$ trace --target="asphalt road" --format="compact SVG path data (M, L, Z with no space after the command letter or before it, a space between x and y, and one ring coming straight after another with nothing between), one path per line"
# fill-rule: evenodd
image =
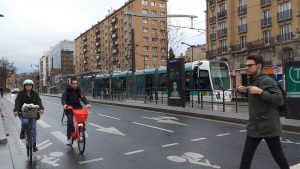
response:
M240 161L245 138L245 126L234 124L196 118L182 116L178 116L156 112L112 106L97 104L92 104L93 108L90 110L87 127L87 132L88 136L85 154L80 156L75 142L72 148L65 145L66 141L66 126L61 126L62 107L59 98L42 96L42 100L45 107L45 112L38 124L38 145L39 151L34 154L34 163L31 167L27 161L24 143L19 139L20 125L20 119L12 117L12 112L15 95L8 94L0 101L3 115L5 116L5 124L9 133L8 142L11 154L15 168L60 168L65 169L70 168L79 169L88 168L93 169L97 168L108 169L189 169L211 169L215 168L230 169L238 168ZM291 167L300 164L300 133L282 133L282 146ZM265 142L261 142L257 150L252 164L252 168L257 169L279 169L272 157Z

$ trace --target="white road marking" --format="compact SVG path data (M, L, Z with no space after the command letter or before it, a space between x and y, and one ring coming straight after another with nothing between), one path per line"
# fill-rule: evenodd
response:
M230 133L225 133L223 134L215 135L219 137L223 136L230 135Z
M62 133L63 132L57 131L53 131L55 132L51 132L52 135L60 141L65 144L67 143L67 136ZM74 147L78 147L77 146L76 142L74 145L74 142L72 146Z
M171 133L175 131L170 130L157 127L153 126L140 123L136 122L131 122L138 125L142 125L143 126L152 128L164 131L168 132L172 132Z
M188 126L189 125L178 122L179 119L175 117L159 116L157 117L141 117L144 118L154 120L156 120L156 122L163 123L173 124L182 125Z
M240 130L241 133L246 132L248 131L246 130Z
M88 160L79 162L79 164L84 164L88 163L95 162L103 160L103 158L98 158L96 159Z
M173 144L168 144L160 146L164 148L174 146L179 144L177 143L171 143Z
M37 144L38 147L42 146L42 145L47 143L51 141L49 140L47 140L41 143Z
M290 167L290 169L300 169L300 163L295 165Z
M38 120L37 123L43 128L47 128L52 127L52 126L48 124L44 121L42 120Z
M191 140L192 142L204 140L207 138L198 138L197 139L193 139Z
M124 134L120 131L113 127L110 127L106 128L92 123L88 123L88 124L98 128L100 128L95 130L99 131L112 134L120 135L125 136L125 134Z
M52 145L52 142L49 143L43 146L39 147L39 150L42 150Z
M101 116L113 119L118 120L120 120L120 118L118 118L114 117L101 114L97 114L100 116Z
M47 102L55 105L62 106L62 104L55 103L50 101L45 101Z
M143 150L139 150L135 151L124 153L124 155L130 155L140 153L145 151Z

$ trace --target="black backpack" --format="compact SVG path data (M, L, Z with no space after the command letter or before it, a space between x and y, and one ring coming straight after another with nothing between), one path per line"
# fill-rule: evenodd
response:
M278 80L277 82L274 78L273 81L274 79L281 92L283 96L283 104L279 105L278 108L279 116L282 117L287 116L288 112L288 110L286 100L286 93L282 86L280 86L282 85L278 83ZM262 76L266 76L268 77L270 76L264 75ZM258 82L257 87L259 84Z
M286 116L288 114L288 110L286 100L286 93L282 86L276 81L277 85L279 88L283 96L283 104L279 106L278 107L279 116Z

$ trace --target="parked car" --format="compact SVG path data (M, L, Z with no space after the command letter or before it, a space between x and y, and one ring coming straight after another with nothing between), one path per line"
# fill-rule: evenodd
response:
M19 88L13 88L12 90L11 88L11 93L14 93L12 94L17 93L20 91Z

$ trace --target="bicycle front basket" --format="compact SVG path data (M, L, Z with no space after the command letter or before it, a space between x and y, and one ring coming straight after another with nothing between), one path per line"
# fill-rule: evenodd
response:
M39 107L38 105L28 104L24 104L21 109L23 118L30 119L35 119L37 118L37 114Z

